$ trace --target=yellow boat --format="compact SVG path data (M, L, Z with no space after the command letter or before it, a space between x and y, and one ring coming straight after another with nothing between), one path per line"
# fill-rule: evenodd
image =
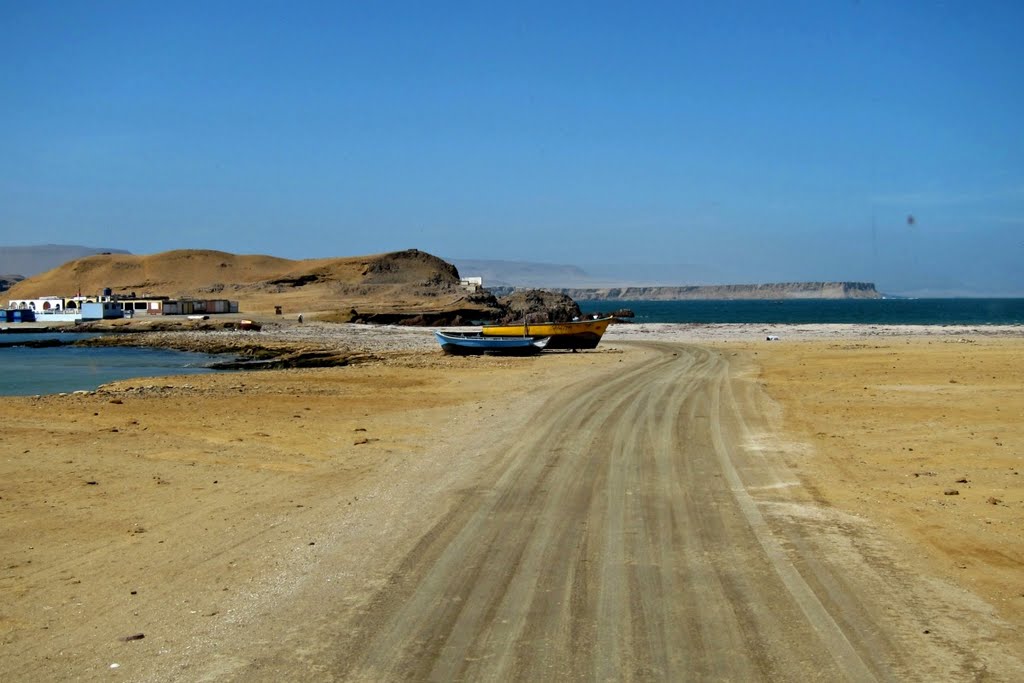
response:
M611 317L598 319L573 321L561 323L548 322L538 323L518 323L507 325L484 325L481 332L485 336L515 336L550 337L546 349L592 349L596 347L611 321Z

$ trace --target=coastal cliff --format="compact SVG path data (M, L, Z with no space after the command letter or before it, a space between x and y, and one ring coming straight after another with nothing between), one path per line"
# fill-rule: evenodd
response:
M694 300L834 299L870 299L881 298L873 283L861 282L798 282L786 283L733 285L628 287L596 288L548 288L552 291L565 294L578 301L594 300L653 301Z

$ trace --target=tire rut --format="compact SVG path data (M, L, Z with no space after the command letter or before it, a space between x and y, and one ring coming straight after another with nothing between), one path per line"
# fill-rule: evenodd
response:
M337 648L331 670L343 680L767 680L816 678L865 681L892 678L883 662L895 657L875 637L865 641L853 631L865 625L862 616L849 623L829 610L845 613L853 601L832 594L844 586L825 563L805 563L798 552L811 552L770 528L743 484L743 468L755 466L737 455L751 428L734 394L729 364L718 352L672 344L638 343L643 361L616 374L584 379L544 405L515 444L494 444L493 465L421 540L361 615L362 626Z

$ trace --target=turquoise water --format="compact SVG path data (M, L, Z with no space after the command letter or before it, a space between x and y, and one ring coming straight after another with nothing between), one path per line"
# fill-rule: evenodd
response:
M864 300L843 300L709 301L579 301L583 313L610 312L623 308L631 309L635 314L634 323L696 323L851 324L928 325L1024 325L1024 299L874 299Z
M103 384L117 380L159 376L208 373L214 371L205 366L224 357L206 354L190 353L161 349L114 347L97 348L65 346L46 348L28 348L24 347L0 348L0 395L8 396L46 394L94 389ZM33 339L54 338L71 341L84 335L0 334L0 343Z

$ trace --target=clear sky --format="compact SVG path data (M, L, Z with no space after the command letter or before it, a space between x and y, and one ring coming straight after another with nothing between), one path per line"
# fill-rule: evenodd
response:
M523 260L577 265L599 271L607 264L660 283L870 280L892 293L1024 294L1024 2L834 0L722 2L149 2L0 2L0 245L77 244L151 253L184 247L300 258L347 256L416 248L447 258Z

